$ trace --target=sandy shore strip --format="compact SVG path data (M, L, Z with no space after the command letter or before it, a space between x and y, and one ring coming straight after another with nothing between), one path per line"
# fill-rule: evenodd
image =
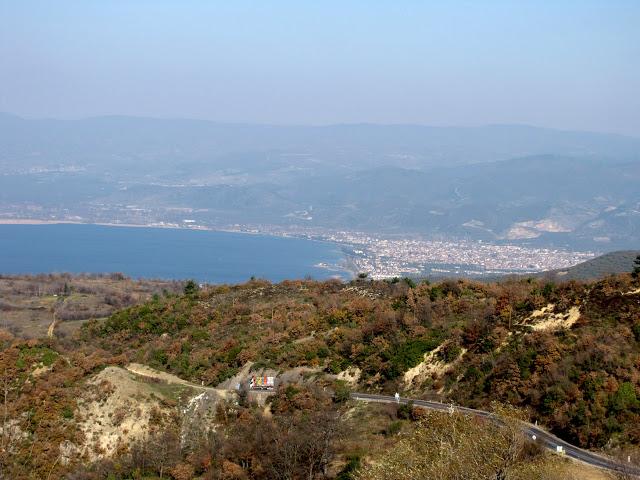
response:
M116 227L154 228L189 229L178 225L166 225L148 224L150 225L138 224L110 223L98 223L78 221L68 220L50 220L28 219L4 219L0 218L0 225L57 225L61 224L84 225L92 225ZM195 230L197 229L193 228L191 229Z
M79 224L83 222L60 220L49 220L27 219L4 219L0 218L0 225L32 225L55 224Z

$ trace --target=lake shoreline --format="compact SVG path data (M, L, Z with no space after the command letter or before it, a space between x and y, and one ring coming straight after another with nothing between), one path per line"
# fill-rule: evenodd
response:
M0 219L0 225L88 225L110 227L165 229L189 231L195 231L218 232L281 238L303 239L308 241L328 244L332 244L339 248L342 253L343 257L342 261L337 265L326 265L321 262L315 266L329 271L338 272L344 272L350 274L353 279L360 273L352 260L353 256L347 247L344 243L320 239L299 235L283 233L279 234L271 232L253 231L247 231L238 229L224 228L219 228L200 226L195 227L172 224L133 224L100 222L99 223L70 220L15 219Z
M348 261L340 243L289 235L276 235L260 232L245 232L240 230L184 227L173 225L140 225L80 222L71 220L1 219L0 224L8 233L13 225L23 231L13 235L5 234L0 243L14 242L13 246L5 245L5 258L0 258L0 269L5 273L38 273L58 271L81 272L104 272L104 253L99 249L110 248L106 258L119 261L127 257L135 263L139 256L150 262L145 256L145 250L157 251L157 258L169 258L166 262L154 259L140 270L124 271L129 276L145 278L199 278L206 282L213 281L207 277L220 278L214 283L228 283L227 277L240 277L237 282L255 275L274 281L296 278L312 277L324 279L338 277L344 280L352 279L354 274L348 267ZM43 228L61 226L53 235L61 245L71 242L71 247L65 247L66 258L53 265L41 251L38 261L28 261L22 246L15 247L21 242L29 243L37 237L50 237L49 233L34 235L29 227ZM170 234L155 234L149 229L155 229L175 232ZM126 228L140 230L140 234L121 232ZM85 260L70 260L76 253ZM117 244L117 249L113 245L105 247L108 242ZM52 256L58 255L58 250L52 250ZM158 272L150 275L149 268ZM187 231L202 232L193 235ZM42 247L46 251L51 248L46 245ZM111 231L109 227L122 227ZM87 252L93 252L94 257L90 257ZM68 232L65 225L74 230ZM86 231L82 227L95 228ZM187 274L189 270L197 273ZM128 268L126 260L123 265Z

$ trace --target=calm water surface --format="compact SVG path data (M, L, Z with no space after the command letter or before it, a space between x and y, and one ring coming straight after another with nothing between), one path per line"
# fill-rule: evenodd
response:
M277 281L311 276L316 279L323 279L338 275L346 279L349 275L344 271L332 271L315 266L320 263L336 265L343 261L343 255L338 245L309 240L234 233L191 230L59 224L61 225L0 225L0 273L8 274L61 272L82 273L122 272L132 277L145 277L171 279L192 278L203 282L220 283L234 283L246 281L252 276Z

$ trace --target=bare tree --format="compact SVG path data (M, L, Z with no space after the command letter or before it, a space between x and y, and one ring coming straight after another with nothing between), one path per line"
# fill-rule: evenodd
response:
M178 436L175 431L168 429L161 432L162 433L155 434L149 437L147 452L150 464L158 474L161 479L168 468L172 466L181 458L180 451L180 444Z
M24 435L20 428L19 421L14 412L10 408L16 401L20 393L22 384L17 382L17 376L13 374L5 369L0 377L0 384L2 399L2 424L0 442L0 479L7 478L6 474L8 469L11 465L12 457L16 452Z

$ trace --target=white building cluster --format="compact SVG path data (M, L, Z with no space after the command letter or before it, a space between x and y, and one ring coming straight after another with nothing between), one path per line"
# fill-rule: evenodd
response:
M452 274L475 275L482 275L504 273L530 273L569 267L594 257L595 252L577 252L560 249L528 247L526 246L493 244L470 240L450 241L436 240L379 238L370 235L348 232L336 232L326 236L327 240L351 245L353 249L352 261L357 270L369 273L372 278L382 278L406 275Z

